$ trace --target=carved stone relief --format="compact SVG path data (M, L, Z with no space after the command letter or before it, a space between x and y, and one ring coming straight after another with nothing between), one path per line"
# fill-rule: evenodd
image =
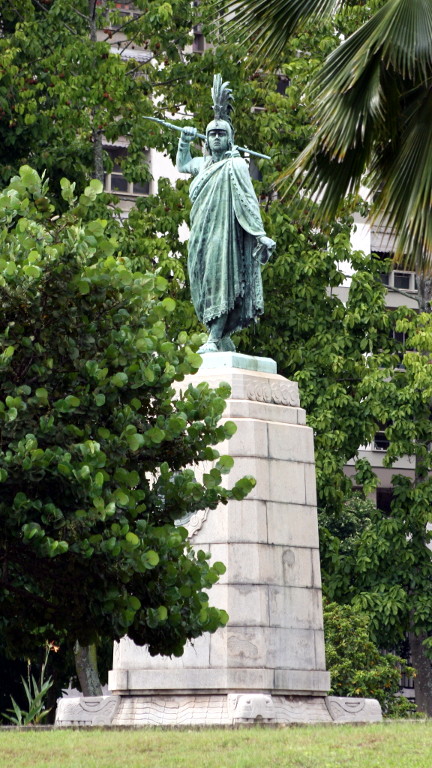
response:
M265 694L252 693L248 694L228 694L228 712L230 717L234 723L244 721L261 721L274 722L275 718L275 710L271 696Z
M111 725L120 703L120 697L116 696L103 696L99 697L76 697L59 699L57 705L55 725L59 726L69 726L82 725L86 726Z
M296 407L300 406L299 392L297 383L288 381L285 383L281 383L255 380L248 384L246 392L248 399L260 402Z

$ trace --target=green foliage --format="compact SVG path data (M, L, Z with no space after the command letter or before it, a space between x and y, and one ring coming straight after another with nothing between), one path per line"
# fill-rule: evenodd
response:
M114 227L108 235L107 220L90 216L101 185L91 183L78 200L67 181L62 181L62 193L70 208L61 216L54 216L47 184L36 171L25 165L0 196L1 235L0 288L3 309L0 330L0 413L2 436L0 455L0 510L1 610L5 624L2 632L6 646L16 654L27 652L49 626L57 636L64 631L86 645L100 636L118 638L127 633L139 644L148 643L152 653L181 653L185 640L226 623L226 613L209 606L206 592L222 572L202 551L192 552L185 529L173 524L186 513L244 497L254 484L252 478L242 478L231 491L222 487L222 475L230 466L213 446L231 435L233 423L219 424L229 389L223 384L214 392L205 384L187 386L176 395L172 385L198 369L201 360L195 351L202 337L172 334L169 325L175 302L166 296L167 280L156 271L142 274L119 251ZM202 460L219 462L211 473L211 482L200 484L190 466Z
M45 672L49 654L51 650L57 651L58 647L51 643L45 643L45 657L41 667L39 681L37 681L31 671L31 664L29 659L27 662L27 682L21 675L21 679L27 702L28 708L26 712L16 703L15 699L11 696L12 708L7 711L13 714L2 713L2 716L17 726L33 724L39 724L51 710L45 708L45 699L53 684L53 679L50 677L45 680Z
M81 186L94 172L96 147L103 134L110 142L125 134L130 140L128 158L123 161L126 176L137 183L150 178L142 149L158 141L160 130L143 118L154 110L150 99L156 79L154 65L180 61L182 51L191 39L193 8L187 0L172 0L171 4L158 0L135 0L133 14L121 14L114 0L106 0L101 4L86 0L77 0L72 7L69 0L50 0L44 3L18 0L6 7L0 44L0 179L6 183L22 164L29 162L40 172L46 168L51 178L58 180L64 175L74 178ZM120 48L111 40L116 32L122 34L123 27L132 42L150 52L147 62L120 59ZM110 159L104 156L105 169L111 170ZM96 40L96 28L104 33Z
M390 515L384 515L369 501L358 498L345 505L341 515L329 510L320 516L325 593L331 600L353 603L370 615L372 636L381 646L390 649L396 647L409 630L429 638L432 630L432 603L430 587L432 580L432 565L430 549L431 535L429 528L432 493L430 444L432 440L430 409L431 384L430 353L432 346L432 325L430 315L415 315L405 311L405 317L398 320L396 328L407 333L406 350L398 367L384 366L376 371L370 402L371 413L378 423L385 424L389 445L383 464L390 468L403 457L410 457L414 475L412 479L396 472L392 477L393 497ZM357 481L367 494L376 484L377 480L368 461L357 461ZM426 640L426 651L430 655L430 640Z
M33 724L39 724L42 719L48 714L50 710L44 709L44 700L52 684L51 678L43 682L40 688L35 678L32 674L27 681L22 677L21 679L28 703L28 710L24 712L11 695L12 708L7 711L14 714L2 713L2 715L14 725L19 726Z
M350 222L335 223L327 235L313 230L309 222L298 220L295 225L290 219L290 209L279 202L273 206L266 219L269 236L278 240L277 258L263 272L264 289L266 298L265 321L241 335L240 350L272 357L277 361L279 373L299 383L302 405L306 410L309 425L314 429L319 507L338 513L345 498L351 491L351 483L344 473L344 465L356 456L359 446L370 442L380 423L374 410L381 368L397 361L395 345L390 335L399 314L386 311L384 289L378 278L380 267L378 260L358 252L351 253L349 242ZM345 279L341 261L350 262L356 269L347 298L343 303L338 293Z
M402 717L412 715L416 710L415 705L410 704L404 697L398 696L401 674L413 675L414 671L403 659L392 654L382 654L371 638L369 620L366 614L351 606L341 606L334 602L324 606L324 620L327 668L331 675L331 687L330 695L377 698L386 717Z

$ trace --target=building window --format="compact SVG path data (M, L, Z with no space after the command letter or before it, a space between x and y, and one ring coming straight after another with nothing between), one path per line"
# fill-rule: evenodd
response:
M391 289L392 288L414 292L417 291L417 286L415 273L399 269L393 271L381 272L380 279L383 284ZM393 259L393 253L385 251L375 251L374 254L379 260L384 261L391 259Z
M122 159L127 156L127 147L104 147L110 156L113 163L113 170L105 175L105 191L115 193L121 195L132 195L136 196L143 195L148 195L150 192L150 182L130 182L124 177L121 165Z
M404 272L396 272L396 270L393 274L394 282L394 287L406 290L411 290L411 274Z
M285 95L286 91L290 84L290 80L286 75L278 74L278 77L276 89L279 94L284 95Z
M373 449L380 451L386 451L389 445L389 441L386 436L385 431L378 431L375 435L373 443Z
M393 488L377 488L376 495L376 504L377 508L384 513L389 515L391 512L391 505L393 497Z
M193 28L194 39L193 37L192 51L195 53L203 53L206 47L206 43L204 35L202 33L202 27L200 23Z

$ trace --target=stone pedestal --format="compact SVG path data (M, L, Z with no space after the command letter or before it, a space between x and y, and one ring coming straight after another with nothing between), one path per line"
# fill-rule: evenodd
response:
M210 593L212 603L227 611L230 618L227 627L188 644L182 658L153 657L126 638L115 645L113 668L109 676L109 689L121 697L112 722L117 725L162 724L226 724L262 720L270 723L381 719L380 708L376 702L326 697L331 684L325 664L314 459L313 431L305 425L305 412L300 407L297 384L277 374L274 361L229 353L207 354L200 372L192 378L195 384L203 380L216 387L222 380L230 384L232 393L223 416L238 425L236 434L217 449L234 457L236 465L226 480L232 484L246 474L256 477L256 486L246 500L196 514L181 523L187 527L193 543L227 565L227 571Z

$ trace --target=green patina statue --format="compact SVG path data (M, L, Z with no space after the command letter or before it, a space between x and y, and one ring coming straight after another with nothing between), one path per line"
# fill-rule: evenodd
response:
M190 143L198 133L194 127L183 127L177 154L177 169L194 176L190 189L192 204L188 265L192 299L199 320L205 324L209 331L208 342L201 347L200 352L235 351L235 346L230 337L232 333L246 327L263 313L264 305L260 265L268 260L276 243L265 235L258 203L250 177L248 167L234 144L234 133L230 118L231 92L220 76L216 74L212 90L215 118L207 125L204 158L191 158Z

